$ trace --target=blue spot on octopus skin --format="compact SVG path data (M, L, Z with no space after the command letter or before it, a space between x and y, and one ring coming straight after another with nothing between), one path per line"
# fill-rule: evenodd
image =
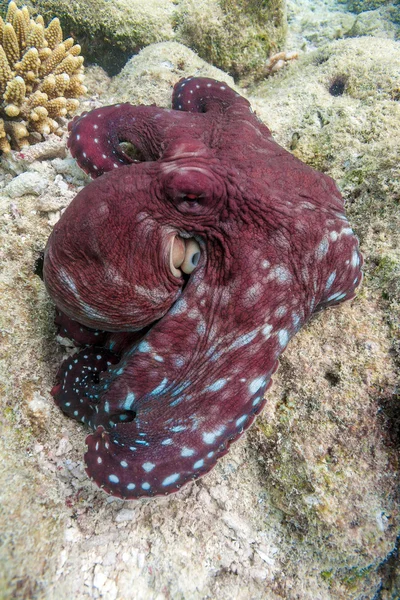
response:
M87 437L86 468L89 477L108 494L129 499L174 493L185 484L207 473L251 424L262 408L280 356L295 333L305 324L314 312L352 298L362 278L358 241L345 218L343 201L333 180L302 163L274 141L269 130L252 112L249 102L224 84L211 79L190 77L177 82L172 95L172 110L151 106L114 105L94 110L71 121L68 145L81 168L95 178L74 199L55 226L45 249L44 282L56 305L59 332L72 338L78 352L61 365L52 394L58 406L69 416L85 424L94 431ZM136 148L135 160L123 152L119 142L127 141Z

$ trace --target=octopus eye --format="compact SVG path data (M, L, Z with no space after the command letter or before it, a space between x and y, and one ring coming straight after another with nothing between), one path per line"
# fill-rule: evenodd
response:
M192 239L186 241L186 251L184 260L180 268L184 273L189 274L193 271L198 264L200 259L201 254L199 245L196 240Z
M170 259L169 264L172 274L177 277L181 276L182 272L188 275L191 274L198 264L201 256L201 251L198 243L194 238L184 239L177 235L172 240L170 248Z
M124 141L120 141L118 147L121 154L131 162L143 162L147 160L141 150L136 146L130 142Z

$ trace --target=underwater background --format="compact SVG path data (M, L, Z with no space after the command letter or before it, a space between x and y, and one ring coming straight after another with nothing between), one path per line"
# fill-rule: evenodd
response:
M30 16L46 27L55 18L60 20L46 34L48 53L37 40L38 52L24 62L0 34L11 71L0 55L0 89L2 96L0 136L0 543L0 598L204 599L347 599L394 600L400 597L399 549L400 341L400 41L400 2L381 0L114 0L40 0L25 3ZM248 98L260 119L268 125L275 140L304 162L334 178L346 202L346 212L364 253L364 281L355 300L316 317L292 340L281 361L266 407L252 427L208 475L169 497L130 502L107 496L85 476L83 457L87 429L63 416L49 394L59 365L72 348L56 340L54 308L37 273L41 253L54 224L74 197L90 180L66 150L67 124L73 114L120 102L171 107L171 89L180 78L193 75L223 80ZM0 13L5 21L9 3L0 1ZM34 84L29 73L37 68Z

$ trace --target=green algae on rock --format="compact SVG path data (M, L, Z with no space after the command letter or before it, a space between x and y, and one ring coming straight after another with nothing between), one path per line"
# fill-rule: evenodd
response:
M131 56L151 43L173 40L188 45L204 59L234 75L240 75L252 69L259 69L270 54L282 49L286 34L286 0L272 0L265 2L238 0L148 0L121 0L111 3L106 0L93 0L83 3L78 0L33 0L34 6L45 15L53 13L56 9L64 29L73 31L79 40L88 59L97 62L114 76Z
M270 54L274 54L283 48L286 35L286 2L281 0L272 0L268 2L262 2L239 0L180 0L177 12L177 35L179 40L197 52L203 59L235 76L242 76L252 70L253 76L262 69L263 64Z
M148 44L173 39L174 35L172 24L175 7L173 2L166 0L121 0L110 2L106 0L93 0L82 2L78 0L33 0L34 7L44 15L53 14L56 9L62 25L66 30L73 31L81 44L87 60L98 64L107 70L111 75L115 75L132 55Z
M365 11L369 11L374 10L387 5L393 3L393 0L347 0L347 3L349 10L357 14Z

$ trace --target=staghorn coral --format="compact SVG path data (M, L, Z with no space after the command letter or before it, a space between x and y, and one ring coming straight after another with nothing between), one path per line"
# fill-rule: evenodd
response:
M15 2L11 1L4 21L0 18L0 151L7 152L13 149L19 149L42 140L43 136L52 133L62 135L62 128L57 118L70 116L79 106L78 97L86 93L86 89L83 83L83 58L80 54L81 47L70 38L63 41L63 34L58 17L54 18L46 27L43 18L39 15L35 20L31 18L27 7L18 8Z

